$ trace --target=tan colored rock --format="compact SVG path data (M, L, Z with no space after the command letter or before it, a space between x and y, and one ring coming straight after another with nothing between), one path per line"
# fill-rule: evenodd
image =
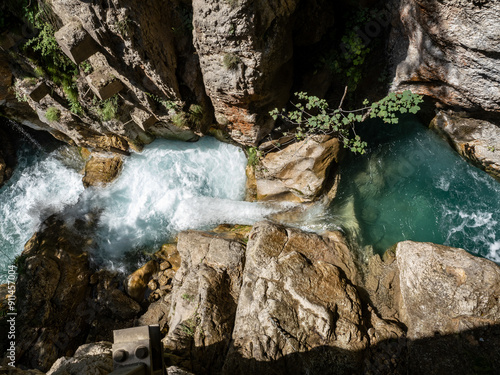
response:
M344 263L344 249L336 247L335 243L319 236L265 222L255 224L251 233L247 249L243 279L233 333L233 341L222 372L229 374L278 373L288 372L287 368L293 368L292 373L298 373L305 368L312 373L355 373L359 372L360 354L369 344L364 328L362 303L356 289L348 278L357 279L357 269ZM285 364L284 358L290 358L290 363ZM299 353L304 352L303 358Z
M192 365L195 373L218 372L222 367L225 353L230 341L241 283L245 247L238 241L224 238L217 234L206 232L187 231L179 234L177 248L182 259L181 267L175 275L173 283L174 288L171 295L171 307L169 315L169 332L163 341L166 348L171 351L193 357Z
M408 337L414 339L432 336L437 333L444 335L489 325L500 323L500 267L491 261L473 256L464 250L451 248L434 244L405 241L398 244L396 250L396 255L399 271L399 277L402 302L401 309L402 319L408 327Z
M448 141L455 149L459 153L478 167L484 170L500 181L500 127L487 121L464 117L450 113L440 111L429 125Z
M328 183L330 175L336 169L339 158L340 147L338 139L327 136L313 136L303 141L295 143L277 152L266 154L256 172L257 200L280 201L312 202L329 188Z
M158 263L152 259L143 266L127 277L125 284L125 289L128 295L132 297L135 301L140 302L144 301L144 296L149 283L154 273L158 272Z
M121 156L113 156L101 154L95 154L86 162L85 169L85 174L82 180L85 187L96 186L103 186L113 181L118 176L121 171L123 163L123 160Z

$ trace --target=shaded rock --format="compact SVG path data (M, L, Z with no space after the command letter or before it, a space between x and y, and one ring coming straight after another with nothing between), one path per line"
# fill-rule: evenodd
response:
M446 373L463 374L471 374L480 369L486 373L493 373L500 364L500 350L496 344L500 339L500 268L494 263L488 260L476 257L462 250L431 244L406 241L397 244L396 255L399 271L399 281L401 297L400 317L408 329L408 368L410 373L442 374Z
M427 0L399 0L393 2L392 7L399 8L399 15L404 31L397 36L393 35L393 59L399 60L400 51L406 51L406 56L402 56L402 61L398 64L392 86L393 90L400 91L410 89L414 92L432 97L449 106L456 106L467 109L500 112L500 72L498 64L498 55L500 51L498 40L498 29L496 21L500 16L500 3L493 1L449 1Z
M16 163L16 154L14 146L12 140L7 132L1 129L0 130L0 187L11 177Z
M241 283L245 247L239 241L224 238L223 234L189 231L179 234L177 248L182 259L182 263L174 278L174 287L171 297L171 307L169 317L169 332L163 341L166 349L174 354L193 358L191 365L195 373L205 373L210 370L217 372L222 368L225 353L230 341Z
M91 158L85 163L85 174L82 180L85 187L94 186L102 186L114 181L121 171L123 163L123 158L120 156L113 156L100 153L101 154L93 154Z
M326 190L333 187L327 185L331 174L336 168L340 152L338 139L327 136L314 136L303 141L295 143L277 152L267 154L262 160L261 164L256 171L257 200L278 200L304 202L310 202L316 199Z
M430 126L448 141L456 151L469 160L475 165L500 180L500 127L486 121L471 118L461 117L457 115L446 113L441 111L433 120Z
M100 342L98 343L81 345L76 351L73 357L64 357L60 358L55 362L47 373L47 375L77 375L81 374L96 375L102 375L109 374L113 369L112 351L110 342Z
M91 288L89 283L90 273L88 255L85 251L87 245L86 238L53 216L45 221L43 230L34 234L27 243L21 257L19 273L17 284L18 331L16 355L20 364L47 371L57 358L71 354L85 339L90 323L88 302L90 298Z
M346 254L326 239L319 236L261 221L255 225L251 233L247 249L243 279L233 333L233 341L224 366L224 373L233 374L272 373L300 373L306 368L313 373L358 373L361 353L369 343L364 327L362 305L356 288L349 279L357 280L357 272L354 264L348 265L341 260ZM284 356L290 359L285 361L277 361ZM307 352L302 357L299 352ZM323 350L314 351L315 347Z

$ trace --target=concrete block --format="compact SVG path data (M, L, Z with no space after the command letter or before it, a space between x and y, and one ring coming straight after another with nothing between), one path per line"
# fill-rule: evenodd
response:
M76 64L78 64L88 58L99 50L99 46L97 43L88 33L83 27L79 21L73 21L64 26L55 33L56 40L64 53Z

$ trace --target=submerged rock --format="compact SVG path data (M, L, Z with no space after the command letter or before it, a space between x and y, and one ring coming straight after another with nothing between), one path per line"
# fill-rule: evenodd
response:
M464 117L458 115L447 113L441 111L433 120L430 126L446 139L461 155L469 160L478 167L484 170L500 181L500 127L487 121Z

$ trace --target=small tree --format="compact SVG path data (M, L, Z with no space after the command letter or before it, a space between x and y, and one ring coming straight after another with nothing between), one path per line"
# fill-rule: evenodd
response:
M364 100L362 109L346 110L341 107L347 92L347 86L343 97L338 107L334 109L329 106L328 102L315 96L311 96L304 92L294 93L299 101L290 103L295 109L291 111L274 109L270 113L274 120L280 118L296 126L295 136L298 140L310 135L319 134L333 134L339 137L345 147L355 153L364 154L367 144L355 133L355 124L363 122L366 118L379 118L387 123L398 124L398 114L410 113L415 114L420 110L419 105L423 100L421 95L414 94L408 90L401 93L391 93L379 101L370 104L368 100Z

